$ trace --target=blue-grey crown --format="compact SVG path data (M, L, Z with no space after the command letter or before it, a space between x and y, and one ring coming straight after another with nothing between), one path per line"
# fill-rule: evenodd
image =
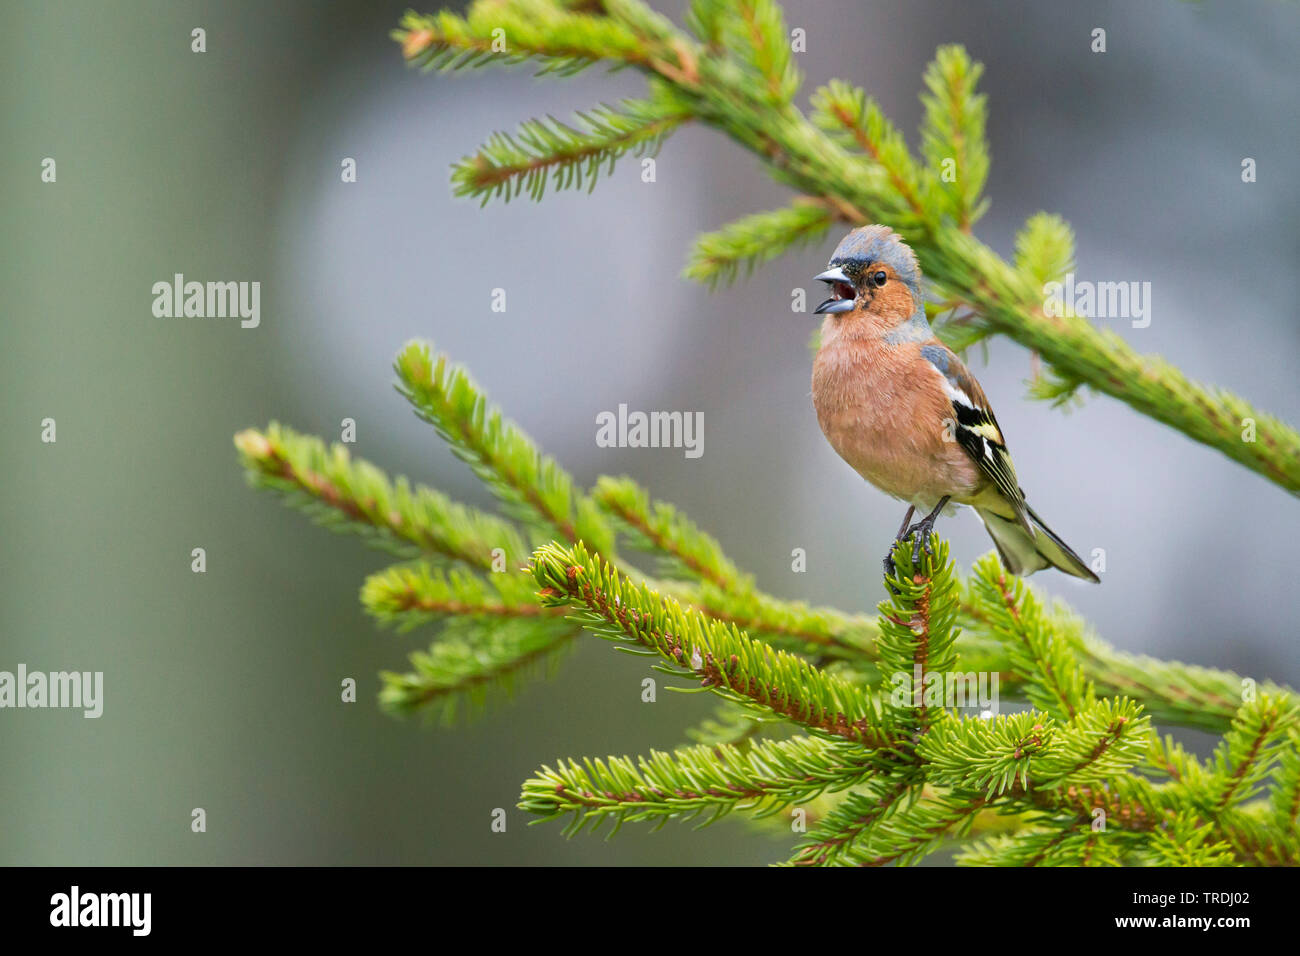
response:
M866 266L872 263L882 263L888 265L910 288L916 301L921 302L921 271L915 254L891 228L881 225L869 225L854 230L843 239L836 249L830 261L831 266L847 267L846 271L856 280Z

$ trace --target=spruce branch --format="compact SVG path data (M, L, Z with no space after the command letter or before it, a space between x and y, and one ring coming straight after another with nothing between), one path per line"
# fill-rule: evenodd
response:
M704 579L696 588L679 589L676 596L711 616L773 637L780 644L796 649L811 649L832 659L860 660L874 656L874 627L870 621L775 598L753 588L751 578L738 572L714 540L698 530L690 520L669 506L650 506L648 494L633 485L606 477L590 497L575 491L571 477L514 425L506 421L464 369L423 343L409 343L397 358L398 390L453 448L521 521L570 543L580 539L607 558L614 557L614 530L607 516L618 518L625 531L639 535L634 544L658 540L661 556L687 569L693 562Z
M683 791L685 801L646 816L720 814L741 806L762 815L801 800L822 806L814 828L791 863L911 863L945 840L962 840L985 820L1004 821L1000 838L972 849L966 861L1074 862L1220 860L1275 866L1300 863L1300 839L1278 810L1296 805L1296 700L1290 691L1267 692L1238 711L1215 761L1204 765L1175 745L1155 740L1139 705L1124 699L1097 700L1063 650L1102 661L1098 685L1121 682L1134 668L1182 683L1180 664L1115 669L1114 656L1062 605L1047 608L989 558L979 564L964 602L943 541L915 568L908 547L896 548L892 593L873 628L838 632L836 613L800 607L798 612L839 640L851 632L861 644L810 644L806 649L831 662L826 670L746 635L729 622L623 579L606 558L554 543L536 551L529 575L503 568L488 544L520 537L509 523L454 505L436 492L415 488L320 442L276 426L236 438L251 481L279 492L324 523L424 557L371 575L363 589L363 604L382 624L402 629L437 622L441 633L428 651L412 654L410 674L383 673L382 706L396 713L421 712L451 720L553 665L574 642L575 623L666 662L659 669L690 675L730 703L694 734L704 749L734 769L739 754L772 752L757 736L766 721L802 724L817 740L850 749L856 776L783 773ZM537 449L490 410L485 397L418 349L404 388L479 467L487 481L503 483L544 530L557 512ZM712 540L672 507L658 504L628 479L605 479L591 496L590 505L692 580L662 582L672 596L758 602L765 627L790 610L760 594ZM959 636L959 623L984 633L972 652L988 655L991 638L1007 643L1023 686L1057 710L977 721L958 719L943 701L883 706L872 686L882 672L910 670L922 680L954 670L970 636ZM598 806L565 806L586 822L645 809L598 801ZM1182 857L1158 843L1178 818L1194 833ZM1166 693L1156 704L1175 712L1207 699ZM1235 690L1234 675L1196 676L1199 685ZM1110 831L1084 837L1096 812L1104 812ZM1170 780L1159 787L1132 773L1138 764ZM1249 802L1272 774L1271 803ZM598 791L578 786L579 804Z
M426 652L413 652L409 659L412 669L409 673L381 672L380 706L396 715L426 711L446 725L462 714L472 716L482 711L491 697L511 697L522 682L540 674L552 674L579 629L535 601L530 578L517 572L493 573L484 578L459 568L448 570L419 562L387 568L368 577L361 591L362 606L382 625L403 632L434 623L443 625L437 639Z
M713 716L686 730L686 736L694 744L716 746L723 745L734 746L742 749L751 744L767 723L776 723L775 719L763 718L748 707L732 701L723 700L718 703Z
M452 180L456 195L480 196L483 205L496 196L507 200L526 192L534 201L542 200L549 180L554 190L582 188L585 182L588 193L594 189L603 167L606 175L612 173L616 160L629 152L639 156L654 155L670 132L691 116L688 110L665 94L654 100L625 100L616 108L604 105L577 114L577 125L565 124L553 118L526 121L515 134L496 133L474 154L466 157L453 166Z
M481 623L481 617L456 617L426 652L417 651L410 654L410 673L381 672L382 687L379 697L381 707L395 716L423 712L448 726L460 717L472 717L482 712L492 697L512 697L524 681L552 674L565 651L571 648L578 630L561 619L516 618L495 620L490 627L475 626Z
M683 276L712 285L732 282L742 270L749 273L757 266L806 244L820 240L836 221L835 210L821 201L799 200L784 208L750 215L727 225L720 230L696 237Z
M666 502L650 502L649 493L631 479L602 476L593 490L592 498L631 538L631 545L638 550L664 556L662 574L709 582L721 589L752 590L752 580L742 575L724 553L716 540L702 531L688 518Z
M915 568L911 562L911 544L905 541L894 544L893 556L896 572L886 580L892 597L880 606L879 670L897 682L900 678L909 693L903 694L903 705L895 708L901 722L911 727L915 734L924 733L930 726L936 707L931 704L929 691L934 678L938 678L941 686L945 676L955 671L957 662L956 641L959 630L956 625L959 600L955 569L949 558L947 543L941 540L934 546L934 553ZM942 696L937 708L943 709Z
M1126 855L1142 844L1140 839L1122 833L1105 836L1092 829L1062 828L1026 830L1013 836L997 835L969 845L957 855L957 862L964 866L1005 867L1052 866L1120 866Z
M1230 845L1238 863L1246 865L1259 866L1280 866L1293 867L1300 866L1300 833L1294 828L1271 826L1257 815L1236 811L1229 811L1214 821L1212 831L1215 837Z
M610 554L613 534L591 499L574 490L572 479L551 457L543 455L526 435L492 406L464 370L424 343L410 342L399 354L395 366L399 379L398 390L412 405L418 417L432 424L453 450L497 495L514 517L532 526L558 533L566 541L585 540L600 551Z
M1056 215L1040 212L1030 217L1016 236L1014 268L1028 277L1035 284L1040 286L1059 279L1075 267L1074 237L1073 231L1063 219Z
M412 486L404 477L391 482L383 471L365 460L353 460L346 447L338 443L327 448L319 438L304 436L273 421L264 432L248 428L234 438L249 484L276 492L286 504L305 513L314 523L333 531L358 535L368 544L404 558L437 556L491 571L498 549L503 561L521 564L529 552L517 530L507 521L453 502L440 492L421 485Z
M1049 715L1033 711L997 717L992 720L951 718L936 723L917 749L931 769L927 779L938 785L977 792L986 798L1071 786L1078 787L1113 778L1136 764L1145 753L1150 732L1149 719L1140 716L1140 708L1128 701L1102 701L1063 724Z
M864 830L858 839L842 848L831 862L836 864L879 867L891 864L906 865L916 862L949 837L961 838L967 834L986 804L982 797L969 798L950 794L933 793L918 798L904 809L884 816Z
M1221 733L1227 731L1240 705L1247 680L1234 673L1175 662L1161 661L1147 656L1118 651L1092 634L1082 630L1083 637L1078 647L1081 663L1087 676L1095 682L1098 693L1108 695L1120 694L1143 700L1154 720ZM1297 692L1268 681L1259 683L1259 692L1295 701ZM1071 613L1070 618L1081 627L1078 617Z
M1158 736L1152 736L1149 750L1143 762L1143 770L1157 779L1165 778L1171 781L1179 782L1189 778L1199 770L1199 761L1171 736L1166 735L1163 739Z
M851 615L826 607L810 607L802 602L784 601L757 590L735 589L725 590L705 581L694 587L680 590L679 599L715 619L762 638L772 645L826 662L847 661L860 668L867 667L877 656L874 640L879 631L874 621L861 615ZM673 593L669 587L665 584L665 593Z
M790 44L781 7L775 0L736 0L727 11L712 21L720 27L718 41L721 46L733 52L739 61L754 71L763 97L774 105L781 106L791 102L802 80L793 63Z
M854 862L849 858L861 841L869 840L873 833L899 806L916 785L915 779L900 775L870 780L864 787L851 792L816 824L785 864L789 866L826 866Z
M1228 729L1240 705L1246 681L1236 674L1119 651L1093 633L1076 613L1059 599L1046 606L1022 583L1017 583L1013 596L1014 611L1021 614L1019 599L1031 598L1037 626L1065 644L1066 658L1075 661L1082 670L1084 686L1093 685L1095 693L1105 696L1125 696L1141 700L1154 720L1223 734ZM998 575L1006 574L991 554L975 564L983 572L983 584L971 581L962 608L963 642L974 634L1005 644L1017 634L1014 624L997 607L1000 599L989 601L990 595L1002 593ZM1260 684L1261 692L1295 701L1296 692L1268 681ZM1053 694L1041 690L1037 706L1050 709ZM1076 679L1058 666L1057 674ZM973 593L982 586L984 600ZM1069 694L1069 681L1063 686Z
M811 94L811 120L845 150L859 150L886 173L896 199L890 220L901 224L909 221L917 225L934 217L922 202L922 178L933 174L928 171L923 174L912 157L902 134L885 116L879 105L860 88L839 80L833 80Z
M554 769L546 765L523 784L519 807L540 817L539 823L570 813L573 818L565 832L568 837L590 826L593 832L606 820L615 822L610 837L625 823L655 819L660 826L671 819L693 819L707 813L706 826L732 811L751 809L759 816L769 816L792 804L852 785L871 772L871 756L857 746L816 737L796 737L782 741L760 741L744 748L723 744L679 748L670 754L654 750L634 761L626 757L559 762Z
M1146 833L1162 825L1173 810L1174 797L1170 792L1155 787L1143 777L1131 774L1113 777L1102 786L1065 785L1055 789L1027 789L1017 784L1008 794L1008 804L1022 810L1036 810L1058 826L1088 827L1098 811L1103 812L1108 829Z
M1031 704L1060 719L1069 719L1091 704L1096 695L1074 659L1074 643L1068 634L1051 628L1040 603L1021 579L1008 575L993 555L987 555L975 563L970 592L975 611L995 636L1004 641L1013 671L1025 681L1024 691Z
M978 791L990 799L1010 790L1017 782L1023 790L1030 787L1029 772L1034 759L1045 755L1053 742L1054 723L1047 715L1030 712L997 718L993 721L977 720L948 720L939 722L920 744L919 753L932 769L927 778L938 785Z
M1035 789L1049 789L1098 783L1113 778L1134 766L1144 757L1151 735L1151 720L1135 702L1121 698L1095 702L1060 725L1052 748L1036 766L1030 778Z
M361 590L361 605L382 626L392 627L402 632L452 617L465 617L485 620L545 617L548 611L536 603L530 581L526 575L508 572L492 574L486 579L455 569L448 571L420 562L410 565L398 565L370 575Z
M451 71L491 64L510 65L533 60L539 64L539 74L571 75L601 60L614 65L651 65L651 57L641 39L627 27L607 17L569 11L563 5L545 0L514 0L502 4L491 0L472 4L465 18L445 11L429 16L408 12L391 36L400 43L406 60L426 70Z
M1290 736L1300 725L1300 712L1293 701L1262 695L1256 699L1243 704L1215 752L1208 768L1185 779L1183 784L1198 806L1213 816L1217 816L1253 797L1268 777L1275 761L1285 752Z
M906 745L876 701L861 688L829 676L798 657L752 640L734 628L683 609L677 602L626 581L618 572L579 543L570 549L551 544L536 550L532 569L544 603L550 606L568 605L575 608L574 620L599 636L659 655L667 664L666 673L690 675L700 681L700 686L826 735L853 741L895 757Z
M606 515L617 516L626 531L639 532L642 545L648 534L659 539L662 556L688 568L693 561L707 578L698 587L678 590L678 597L714 617L771 636L778 644L800 650L811 649L830 658L860 660L874 656L871 621L779 600L753 588L749 577L738 572L713 539L699 531L684 515L659 505L651 509L648 496L638 488L606 478L591 497L575 491L571 477L496 409L463 369L422 343L409 343L397 357L398 389L415 407L417 415L430 422L519 519L539 530L572 543L580 539L610 559L614 553L614 532ZM517 551L508 552L513 563Z
M959 45L940 46L923 77L928 93L922 96L925 112L922 127L922 150L933 172L952 163L952 175L929 176L930 196L943 214L951 217L963 232L967 232L988 206L979 199L990 168L985 136L986 116L986 98L974 91L984 67L972 61Z
M398 479L392 480L368 462L353 462L344 446L328 448L319 440L272 423L264 432L249 429L235 438L250 483L276 491L290 505L306 512L314 521L334 530L358 534L368 543L406 558L423 555L459 561L485 571L519 567L528 551L511 523L450 501L439 492ZM1218 732L1226 731L1239 704L1243 679L1236 675L1118 652L1085 630L1079 618L1058 602L1050 612L1052 628L1071 635L1087 675L1103 694L1140 697L1156 719ZM862 670L865 680L874 680L876 624L867 618L775 599L758 591L729 591L706 584L693 588L672 589L680 600L777 645L827 662L845 661ZM963 604L961 648L968 665L978 660L980 670L1001 670L1006 666L981 610L968 600ZM1294 692L1265 681L1261 691L1294 700ZM1009 691L1017 688L1014 675L1003 673L1002 684Z
M1203 822L1193 814L1180 814L1174 819L1169 827L1155 832L1146 847L1150 863L1156 865L1188 867L1231 866L1237 863L1231 845L1218 838L1213 827Z
M668 503L652 501L647 491L628 478L600 477L591 496L627 538L632 548L658 556L661 574L694 582L693 586L676 587L672 581L658 582L668 594L716 619L758 635L778 647L831 660L849 660L861 663L876 656L874 641L877 631L873 622L865 617L844 615L829 608L812 609L803 603L782 601L756 589L752 576L741 573L713 537L702 531L691 519Z
M1278 765L1273 775L1273 782L1270 788L1270 801L1275 822L1283 828L1300 834L1300 730L1293 727L1288 730L1286 743L1279 748Z

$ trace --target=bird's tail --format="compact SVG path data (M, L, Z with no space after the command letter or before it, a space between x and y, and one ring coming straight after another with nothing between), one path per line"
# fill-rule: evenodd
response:
M1073 576L1099 583L1099 579L1069 546L1047 527L1033 510L1026 505L1026 510L1035 530L1032 535L1016 518L1003 517L988 509L977 507L976 510L995 544L1003 564L1013 573L1024 576L1050 566Z

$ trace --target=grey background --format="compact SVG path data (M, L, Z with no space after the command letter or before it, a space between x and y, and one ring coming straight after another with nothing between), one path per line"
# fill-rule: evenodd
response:
M733 822L696 835L684 826L568 841L511 809L507 834L489 833L490 809L514 806L520 781L543 761L671 747L711 705L697 695L639 702L642 663L585 639L559 675L470 727L442 732L378 713L375 678L428 638L379 633L358 609L357 588L385 558L318 529L242 483L230 435L273 419L335 439L344 416L359 422L358 454L483 506L491 500L391 390L390 360L407 337L427 337L468 365L498 403L584 483L625 471L693 516L774 594L869 612L881 596L876 560L900 518L898 505L863 485L821 438L809 401L809 317L790 313L790 292L822 268L837 235L714 295L678 277L692 236L787 199L751 158L713 131L689 126L667 142L652 186L626 161L594 192L480 208L450 195L447 166L499 128L640 92L633 74L538 81L527 68L445 77L410 72L388 37L402 3L7 3L0 49L3 209L3 575L0 579L0 668L104 670L107 704L99 721L60 711L0 712L0 863L681 863L756 864L783 857L784 846ZM805 94L834 75L865 85L916 146L921 75L937 44L959 40L984 64L993 165L980 237L1008 256L1016 229L1039 208L1061 213L1077 230L1079 278L1152 282L1152 326L1109 323L1133 344L1292 422L1300 418L1296 385L1298 11L1293 3L789 3L788 22L808 30ZM1105 547L1109 569L1100 588L1042 575L1034 583L1072 602L1106 638L1127 649L1296 683L1294 544L1300 525L1295 499L1224 458L1102 396L1068 416L1023 397L1030 356L1001 340L974 367L993 399L1034 506L1080 552ZM152 317L150 287L173 276L262 281L262 326ZM705 412L705 454L596 448L594 415L619 405ZM990 547L970 513L942 523L963 566ZM343 676L358 678L361 700L338 703ZM358 159L359 183L338 182L342 157ZM808 549L808 574L790 573L791 548ZM1108 53L1088 51L1093 26L1108 29ZM40 443L39 421L57 418L58 444ZM208 573L190 573L190 549L207 548ZM190 833L190 808L207 809L208 833ZM44 156L57 158L58 184L39 182ZM1258 183L1240 182L1242 157L1258 160ZM190 53L192 27L207 29L207 54ZM489 311L491 288L507 289L508 312Z

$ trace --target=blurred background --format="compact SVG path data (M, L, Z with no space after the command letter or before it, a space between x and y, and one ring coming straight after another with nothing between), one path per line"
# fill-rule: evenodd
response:
M664 146L652 185L626 160L595 190L487 206L451 198L447 167L497 130L641 92L637 76L594 69L568 81L535 79L528 67L443 77L409 71L391 39L403 2L6 3L0 58L3 325L0 669L103 670L105 707L98 721L67 711L0 711L0 864L759 864L783 857L784 846L733 821L708 829L627 827L612 843L533 826L514 808L520 782L543 762L672 747L713 704L696 694L640 703L641 662L587 638L552 682L535 684L473 725L445 731L388 718L376 708L377 671L400 668L429 635L380 633L358 608L360 582L387 561L245 487L230 436L274 419L334 441L345 416L357 420L356 454L484 507L492 500L392 390L391 358L408 337L426 337L467 365L496 402L582 482L626 472L691 515L772 593L869 613L882 596L877 565L902 509L860 481L822 439L809 398L811 316L790 313L790 294L823 268L838 234L715 294L679 278L693 236L787 200L749 155L707 128L685 127ZM807 30L804 95L835 75L865 86L916 147L921 75L937 44L961 41L984 66L993 164L979 236L1006 257L1019 225L1041 208L1062 214L1077 231L1079 279L1152 282L1152 324L1100 319L1145 353L1160 353L1195 378L1232 389L1288 422L1300 420L1297 386L1300 13L1294 3L788 2L788 24ZM1001 339L971 363L993 400L1034 506L1081 554L1105 548L1108 568L1100 588L1045 574L1035 584L1073 603L1105 638L1124 649L1296 684L1300 506L1268 481L1103 396L1068 415L1024 398L1030 355ZM151 285L178 272L192 279L261 281L261 324L153 317ZM704 411L704 454L595 446L595 415L618 408ZM969 511L940 525L963 567L991 546ZM507 833L489 832L492 808L509 809ZM359 702L340 704L339 682L356 678ZM42 158L57 159L57 184L40 182ZM808 573L791 573L792 548L807 549ZM1107 53L1089 51L1092 28L1107 29ZM358 182L340 183L342 158L357 160ZM57 444L39 441L43 418L57 419ZM192 548L207 549L207 573L190 572ZM1257 160L1258 182L1241 183L1242 158ZM190 832L193 807L207 810L207 833ZM507 312L490 311L491 289L507 289ZM206 29L207 53L190 52L193 28ZM654 5L680 21L681 2Z

